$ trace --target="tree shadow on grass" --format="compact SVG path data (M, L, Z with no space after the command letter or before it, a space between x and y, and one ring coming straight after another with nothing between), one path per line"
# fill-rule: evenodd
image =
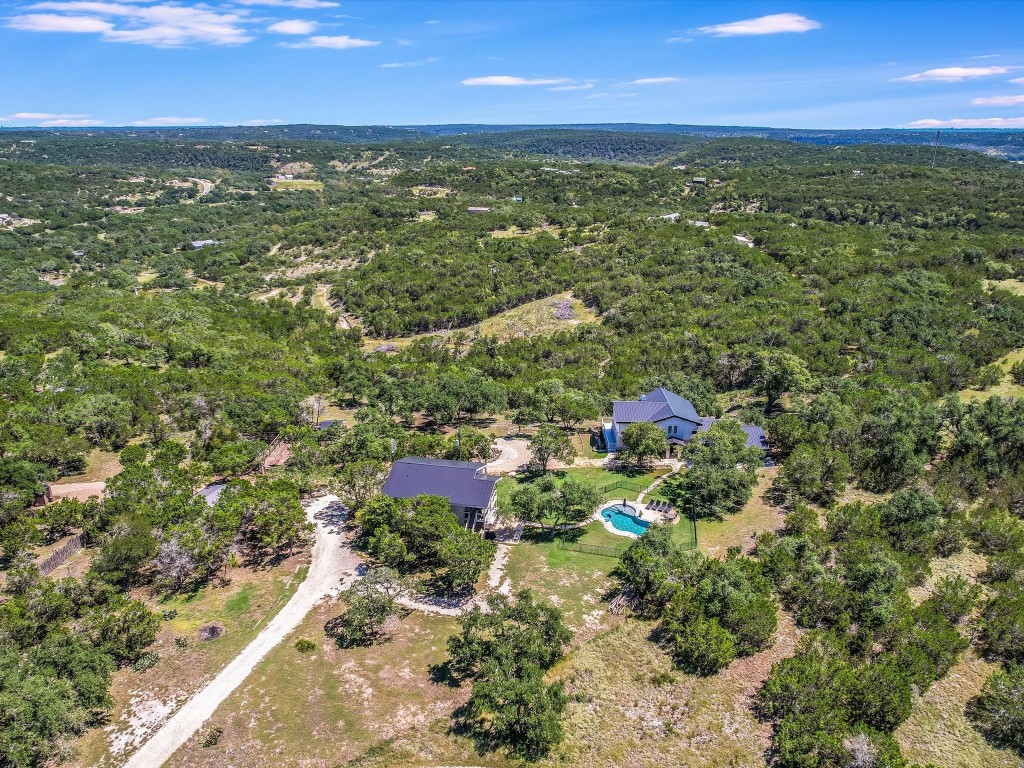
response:
M473 742L476 753L481 756L494 752L502 746L490 730L480 726L467 703L456 709L453 713L449 732L453 735L468 739Z
M461 686L463 679L454 672L450 660L446 660L445 662L433 664L428 667L428 673L431 681L435 684L444 686L455 689Z

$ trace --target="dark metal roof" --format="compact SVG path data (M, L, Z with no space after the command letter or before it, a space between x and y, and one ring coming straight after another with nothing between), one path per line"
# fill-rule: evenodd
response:
M769 446L766 435L762 427L756 425L746 424L741 424L741 427L747 435L747 447L754 447L763 451L767 450ZM697 431L706 431L710 426L719 420L713 417L702 417L700 426Z
M613 401L613 420L619 423L630 423L644 421L656 421L672 414L664 403L640 401Z
M469 507L487 508L499 477L485 474L484 463L453 461L420 457L407 457L394 462L383 488L383 493L393 498L410 498L426 494L444 496L453 504Z
M695 424L700 424L701 420L691 402L680 396L663 388L658 388L643 395L636 401L613 401L613 419L621 424L642 421L656 422L674 416Z
M748 447L756 447L762 450L767 450L769 446L765 433L762 427L755 425L741 425L743 430L747 433L748 437L747 442Z

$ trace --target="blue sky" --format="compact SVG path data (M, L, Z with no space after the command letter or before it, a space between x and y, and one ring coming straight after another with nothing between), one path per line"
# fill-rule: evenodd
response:
M0 61L6 74L0 94L0 125L184 125L299 122L337 124L662 122L821 128L924 127L1024 127L1024 2L973 0L954 2L886 2L867 0L820 2L559 2L442 2L303 0L0 0Z

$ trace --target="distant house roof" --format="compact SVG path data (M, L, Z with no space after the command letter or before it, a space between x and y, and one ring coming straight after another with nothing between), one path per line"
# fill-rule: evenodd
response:
M205 246L218 244L221 242L216 240L210 239L206 239L202 240L197 240L190 243L192 248L197 250Z
M425 494L444 496L453 504L467 507L484 508L488 506L499 477L485 474L485 465L480 463L444 460L420 457L407 457L394 462L383 487L383 494L393 498L410 498Z
M613 401L613 420L619 423L631 423L641 421L655 422L674 416L699 425L701 420L694 407L689 400L663 388L659 388L640 396L638 401Z
M472 206L467 208L468 213L483 213L491 211L490 207Z
M321 421L316 425L315 425L314 429L319 430L325 430L335 426L336 425L341 425L341 420L337 419L327 419Z
M220 482L222 483L212 483L199 490L199 495L203 496L209 506L215 505L226 485L227 484Z

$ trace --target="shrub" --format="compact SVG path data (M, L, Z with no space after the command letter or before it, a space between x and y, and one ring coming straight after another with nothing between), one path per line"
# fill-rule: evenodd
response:
M945 577L936 584L932 596L928 602L952 624L958 623L973 610L976 603L981 594L980 586L958 575L954 577Z
M1013 582L997 584L998 594L989 603L983 614L982 644L989 654L1013 661L1024 662L1024 588Z
M200 741L200 747L207 748L216 746L219 742L223 733L222 729L218 727L212 727L205 732Z
M1014 363L1010 370L1011 377L1014 383L1020 385L1024 385L1024 361L1019 361Z
M736 655L736 644L732 634L722 627L718 620L699 617L678 627L671 633L672 653L681 667L696 674L705 676L713 674L728 665Z
M316 644L307 638L301 638L296 641L294 646L297 651L301 653L306 653L316 649Z
M969 703L967 710L969 716L985 731L995 739L1024 752L1024 666L1018 665L1006 670L997 670L988 677L979 695Z
M140 655L130 666L133 671L138 672L143 672L155 666L158 662L160 657L158 653L154 652L145 652Z

